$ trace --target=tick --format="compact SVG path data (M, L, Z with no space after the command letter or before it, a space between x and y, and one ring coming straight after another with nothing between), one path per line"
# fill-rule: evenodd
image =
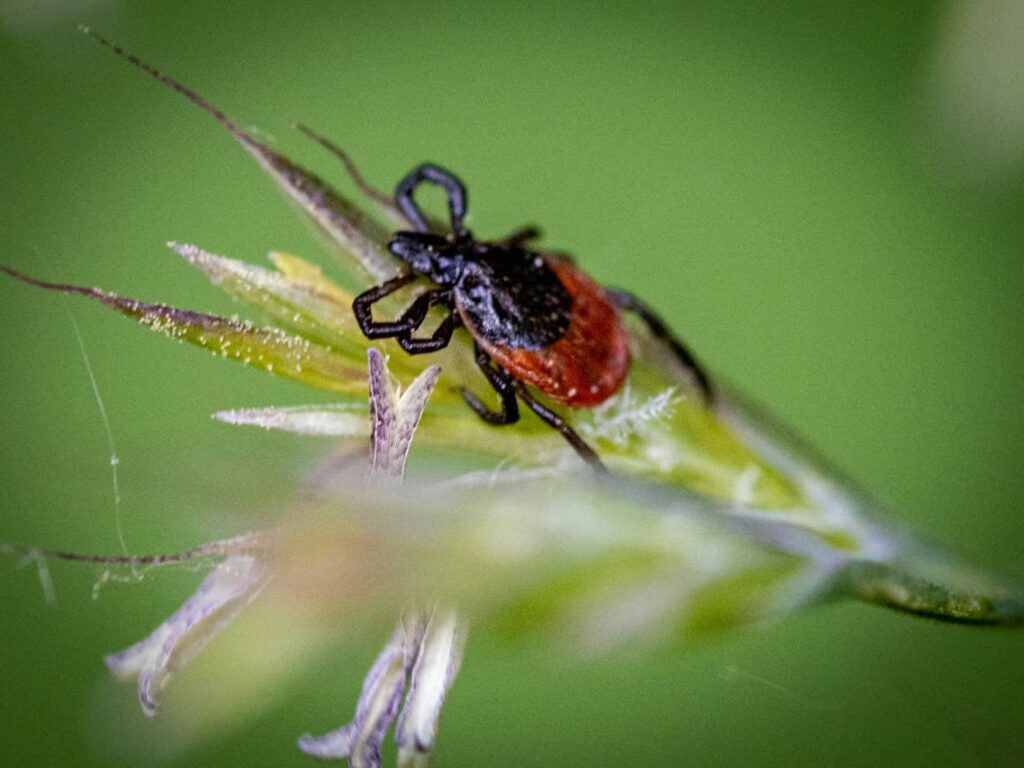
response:
M406 263L410 270L356 296L352 306L361 330L367 338L394 338L408 354L424 354L445 348L458 328L465 328L473 338L476 363L500 399L500 410L490 409L477 395L463 388L464 400L485 422L507 426L520 420L519 400L567 440L584 461L604 472L599 456L562 417L537 400L530 388L569 408L590 408L605 402L621 388L631 364L628 334L620 314L634 311L692 375L707 402L712 402L710 381L696 359L644 302L626 291L603 287L565 256L531 250L528 246L540 233L530 226L498 241L478 241L464 225L468 194L460 178L433 164L423 164L411 171L396 187L395 201L414 230L395 232L387 248ZM427 217L414 200L414 191L424 182L440 186L447 195L451 231L445 235L432 233ZM389 321L374 321L371 306L423 276L435 286L419 295L399 318ZM449 313L429 337L415 335L434 305L447 309Z

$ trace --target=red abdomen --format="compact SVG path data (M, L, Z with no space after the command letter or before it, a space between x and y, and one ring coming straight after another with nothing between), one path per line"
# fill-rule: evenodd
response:
M595 281L568 261L554 257L544 258L573 300L569 326L564 335L548 348L532 350L494 345L474 334L481 345L494 360L515 378L531 385L554 400L572 407L592 407L605 401L619 390L629 370L630 362L629 339L616 308L602 287Z

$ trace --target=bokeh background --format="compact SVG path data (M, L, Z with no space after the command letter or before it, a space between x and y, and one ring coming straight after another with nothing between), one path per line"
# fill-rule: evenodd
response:
M74 31L86 22L185 81L293 156L340 179L331 161L290 127L299 118L345 144L372 179L387 188L415 163L431 158L456 170L470 183L474 229L494 236L527 221L543 224L547 244L572 251L600 280L631 287L659 308L711 367L763 401L891 508L893 517L985 566L1022 578L1024 307L1024 10L1015 1L727 3L417 3L3 0L0 4L0 259L30 273L219 312L232 306L162 245L173 239L252 261L277 248L319 259L322 245L252 162L214 122ZM857 604L807 610L779 624L686 650L644 651L567 667L537 649L472 638L442 725L436 765L1018 766L1024 760L1024 634L940 625ZM1 540L88 551L118 551L108 443L71 320L76 320L106 405L120 463L122 532L135 552L169 551L275 520L325 444L217 425L207 415L220 408L320 401L324 396L169 343L95 306L0 282ZM346 721L377 641L322 650L253 705L251 717L193 735L175 749L156 743L139 712L107 711L110 700L134 703L134 691L108 681L100 656L140 638L192 589L197 574L162 571L140 584L106 583L92 567L52 565L58 603L45 603L34 566L0 560L0 754L5 765L310 765L294 748L295 735Z

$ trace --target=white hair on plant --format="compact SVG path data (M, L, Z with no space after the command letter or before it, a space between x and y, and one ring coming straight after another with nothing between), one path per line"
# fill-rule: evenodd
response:
M589 420L580 424L580 431L589 437L596 439L605 439L624 447L632 437L642 432L650 425L669 417L679 399L677 387L670 387L650 396L637 395L628 381L619 393L592 409Z

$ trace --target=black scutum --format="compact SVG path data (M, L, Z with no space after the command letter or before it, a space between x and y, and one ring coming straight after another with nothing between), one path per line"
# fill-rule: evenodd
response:
M478 247L477 251L466 255L467 261L462 277L455 289L456 302L478 335L491 343L510 348L540 350L549 347L565 335L570 323L572 298L556 275L539 255L522 250L495 246Z

